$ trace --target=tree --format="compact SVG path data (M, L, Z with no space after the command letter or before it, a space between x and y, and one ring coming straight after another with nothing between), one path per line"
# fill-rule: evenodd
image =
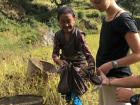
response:
M132 13L132 17L134 15L140 15L140 0L118 0L117 3Z
M59 7L66 4L70 3L72 0L51 0L51 2L56 4L57 6L58 7Z

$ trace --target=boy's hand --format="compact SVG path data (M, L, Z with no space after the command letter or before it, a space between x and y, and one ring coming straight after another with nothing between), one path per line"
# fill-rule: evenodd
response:
M62 67L66 65L68 65L68 64L65 60L57 59L56 61L59 66Z
M85 69L85 72L87 77L90 81L92 83L96 85L100 85L102 81L100 79L95 73L95 66L93 69L92 67L88 67L86 71Z
M88 66L88 68L87 68L91 74L95 74L95 64L94 63L90 63Z
M93 66L89 66L87 67L86 68L86 73L92 75L94 75L95 67Z

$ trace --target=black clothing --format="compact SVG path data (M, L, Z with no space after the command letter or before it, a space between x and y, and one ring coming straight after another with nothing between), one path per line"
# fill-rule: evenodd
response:
M127 12L123 12L125 13L120 14L120 16L115 18L115 19L109 22L106 22L104 18L103 22L100 35L100 40L99 47L96 58L96 63L97 67L98 67L107 62L114 60L116 60L123 57L127 56L127 55L129 51L129 47L125 39L125 36L127 32L138 32L135 22L129 15ZM131 72L129 67L121 67L119 68L110 70L110 72L106 75L109 77L122 77L131 75Z

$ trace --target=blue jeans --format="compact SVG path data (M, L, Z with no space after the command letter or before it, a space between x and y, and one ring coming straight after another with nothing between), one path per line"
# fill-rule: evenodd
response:
M77 97L79 96L72 92L68 92L70 93L66 94L66 100L68 104L72 99L72 105L82 105L82 103L79 97Z

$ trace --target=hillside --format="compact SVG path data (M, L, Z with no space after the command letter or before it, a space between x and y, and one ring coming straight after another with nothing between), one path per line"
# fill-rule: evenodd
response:
M52 38L54 34L59 28L57 24L56 15L57 6L46 0L19 0L4 0L0 2L0 64L1 68L0 77L0 96L9 96L19 94L34 94L43 96L45 100L45 105L63 105L64 101L57 92L56 89L59 80L58 75L54 74L49 74L49 79L47 84L43 82L42 76L34 78L32 82L27 82L27 75L28 59L31 57L35 57L53 63L51 58L52 48ZM72 5L75 12L77 12L77 25L87 32L87 34L98 34L99 30L98 22L97 24L96 20L98 19L100 22L100 13L96 11L94 15L91 14L95 12L90 10L88 2L82 3L82 7L79 7L79 3L77 0L70 4ZM92 89L90 89L88 93L83 97L84 103L92 103L91 99L97 98L97 96L95 93L94 98L91 94ZM97 52L94 48L91 52ZM85 101L87 97L89 97L89 101ZM93 25L94 30L90 29ZM91 19L96 16L95 20ZM97 40L98 36L95 35ZM99 45L93 45L96 47ZM91 31L87 31L87 29L90 30ZM87 8L86 10L83 8ZM86 14L83 13L86 12Z
M49 0L0 0L0 68L0 97L13 95L20 94L34 94L43 96L45 101L45 105L64 105L64 101L57 92L56 88L59 80L59 74L54 74L48 73L48 81L43 81L43 74L33 78L31 82L28 82L27 77L28 59L33 57L53 63L51 56L52 50L52 40L55 32L59 29L56 17L57 6ZM67 5L71 5L76 14L77 20L76 25L81 29L85 31L87 35L86 39L93 55L95 57L98 46L99 39L99 35L101 23L101 19L104 14L94 9L90 4L88 0L71 0L73 1ZM82 97L83 103L85 105L97 105L98 97L97 91L93 91L93 86L89 85L89 89L87 93ZM136 64L132 66L134 74L139 74L138 69L139 71L140 65ZM137 16L137 17L139 21L139 16Z

